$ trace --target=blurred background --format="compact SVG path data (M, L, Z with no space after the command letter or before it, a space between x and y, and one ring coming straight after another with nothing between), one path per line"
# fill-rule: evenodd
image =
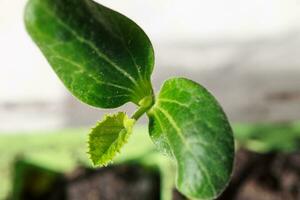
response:
M224 2L215 0L208 1L202 0L189 0L185 1L173 0L129 0L125 1L113 0L104 0L100 2L128 16L139 24L150 37L154 45L156 53L156 62L153 78L155 89L158 90L163 80L176 75L189 77L201 83L215 94L232 120L246 122L251 121L279 121L294 120L300 118L300 33L300 2L296 0L256 0L248 1L232 0ZM8 0L0 0L0 64L1 68L0 79L0 131L31 130L89 125L101 118L103 111L89 107L80 103L71 96L52 71L45 59L25 31L22 17L25 0L12 1Z
M99 2L124 14L139 24L152 40L156 55L156 63L152 78L156 92L164 80L173 76L183 76L188 77L200 83L210 90L218 99L232 123L288 123L300 120L300 1L294 0L229 0L225 1L213 0L125 0L96 0ZM54 130L80 130L76 141L68 136L66 140L71 141L69 146L62 144L60 151L66 161L70 163L70 155L65 153L74 149L73 145L83 147L87 128L81 129L76 128L91 126L110 110L103 110L90 107L79 102L66 90L36 46L31 40L25 30L23 22L23 12L26 0L0 0L0 153L0 189L0 199L10 188L7 179L11 173L7 164L7 159L12 159L12 154L4 155L8 148L15 148L12 152L17 155L21 151L45 147L50 143L47 160L58 155L53 149L60 139L56 136L52 138L29 139L21 136L30 133L41 136ZM300 125L289 141L294 141L295 136L300 137ZM134 105L123 106L129 113L133 112ZM79 155L85 158L86 154L82 151ZM143 119L141 123L146 125L147 119ZM277 135L282 135L283 131L279 130ZM280 136L275 143L280 144Z

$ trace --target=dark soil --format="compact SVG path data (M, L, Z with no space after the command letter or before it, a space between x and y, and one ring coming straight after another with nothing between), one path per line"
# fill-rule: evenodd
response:
M116 167L105 168L95 171L89 171L83 170L71 175L75 177L69 178L66 193L67 199L74 200L142 200L140 199L149 200L155 200L159 199L160 195L160 179L158 173L154 173L153 171L147 171L141 167L135 166L120 166Z
M31 187L34 185L43 184L43 181L37 181L36 177L44 173L39 172L37 176L31 173L30 177L26 176L26 184L21 192L20 200L96 200L156 200L160 199L160 177L158 172L151 169L152 170L136 165L121 165L119 166L108 167L95 170L91 169L79 168L70 174L58 176L58 178L49 186L47 190L43 190L43 192L39 192L38 187Z
M265 155L253 153L244 150L240 150L236 156L236 164L232 180L229 186L219 199L220 200L300 200L300 153L282 154L277 153L263 154Z
M160 200L160 180L158 172L152 170L148 170L140 166L126 165L120 166L109 167L96 170L86 169L79 169L68 175L64 179L57 182L46 195L40 196L43 198L35 198L33 199L53 200L133 200ZM300 153L286 154L279 154L275 153L269 154L258 154L243 150L240 150L236 156L236 163L231 183L218 200L300 200ZM174 189L173 194L173 200L185 200L187 199ZM32 199L27 195L28 200Z

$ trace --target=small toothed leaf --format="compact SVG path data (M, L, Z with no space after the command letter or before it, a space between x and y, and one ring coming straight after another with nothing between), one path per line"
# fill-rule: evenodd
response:
M89 151L90 157L94 165L99 166L107 165L114 157L118 153L122 147L127 141L132 132L132 130L135 120L130 118L123 112L120 112L114 115L106 115L102 121L101 121L94 127L89 135Z

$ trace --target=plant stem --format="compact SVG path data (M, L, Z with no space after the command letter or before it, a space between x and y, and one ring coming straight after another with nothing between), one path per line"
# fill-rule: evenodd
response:
M132 118L136 120L136 121L146 112L151 108L154 103L154 96L152 95L150 96L144 97L139 103L140 107L139 108L132 116Z

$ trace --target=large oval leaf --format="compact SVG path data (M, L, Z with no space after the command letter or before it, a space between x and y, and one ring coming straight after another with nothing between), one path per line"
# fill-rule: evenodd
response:
M129 101L131 101L137 104L143 97L152 95L152 90L150 79L154 63L154 55L152 46L150 41L144 32L136 24L126 17L110 9L98 4L91 0L29 0L25 12L25 22L27 30L44 54L54 70L65 85L75 96L84 102L93 106L105 108L115 108Z
M127 141L132 132L132 130L135 120L128 118L126 114L122 112L120 112L114 115L106 115L103 120L98 123L95 128L94 127L89 135L89 142L88 140L89 147L89 151L90 157L94 165L101 165L99 166L105 165L113 159Z
M194 199L212 199L217 197L223 190L226 186L230 178L232 170L234 157L234 144L232 130L224 113L219 105L212 95L205 89L195 82L182 78L174 78L165 82L154 106L148 113L150 120L149 130L152 139L159 149L175 159L178 167L177 179L176 183L179 190L188 197Z

